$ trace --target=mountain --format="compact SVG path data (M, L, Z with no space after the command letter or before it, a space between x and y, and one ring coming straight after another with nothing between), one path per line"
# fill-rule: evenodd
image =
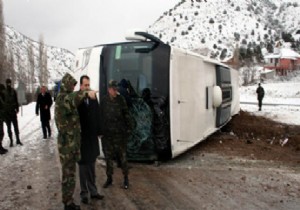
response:
M39 42L35 41L24 35L18 32L11 27L5 25L6 39L6 44L8 49L13 53L14 57L14 66L17 73L19 72L19 68L28 69L28 64L29 62L28 49L31 43L33 47L34 62L35 64L35 77L38 84L38 73L39 67L38 69L39 49ZM47 66L49 73L49 77L48 82L49 84L56 80L61 79L63 75L67 72L71 72L71 69L74 62L74 54L67 50L58 47L50 46L44 44L47 50Z
M166 12L148 28L148 32L153 34L160 38L164 42L174 46L198 52L220 60L223 60L232 57L235 46L254 49L255 46L266 47L268 43L274 44L280 37L282 32L292 34L298 41L300 30L300 3L296 0L203 0L183 0Z

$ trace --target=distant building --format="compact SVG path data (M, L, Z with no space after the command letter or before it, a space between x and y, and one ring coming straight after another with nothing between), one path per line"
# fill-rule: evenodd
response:
M295 70L300 69L300 54L299 54L291 49L279 46L279 47L274 49L274 53L264 55L265 64L264 67L266 69L275 70L276 74L279 75L287 75L287 72Z
M274 79L276 73L275 70L264 69L261 73L260 71L260 79L263 80Z

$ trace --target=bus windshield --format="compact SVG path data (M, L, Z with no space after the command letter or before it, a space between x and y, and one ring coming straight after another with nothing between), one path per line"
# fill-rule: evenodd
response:
M170 145L168 105L169 103L169 77L170 55L170 46L162 43L148 42L131 42L127 43L120 43L104 46L101 55L100 82L100 100L106 93L108 82L115 79L119 84L119 92L125 99L131 116L135 123L135 127L128 141L127 148L127 158L137 160L145 160L156 159L156 156L170 156Z
M104 75L105 81L101 80L106 84L111 80L115 80L119 82L123 79L129 81L136 94L140 96L142 92L145 88L149 88L154 96L166 95L168 92L169 77L170 48L168 45L153 43L155 42L131 42L129 43L123 43L105 46L102 51L103 61L103 66L102 79Z

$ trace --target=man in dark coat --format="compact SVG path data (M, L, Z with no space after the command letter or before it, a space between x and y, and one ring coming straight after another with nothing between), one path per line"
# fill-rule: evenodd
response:
M53 103L52 98L49 92L46 92L46 87L44 86L42 86L40 91L42 92L38 95L36 103L36 113L37 117L40 113L40 118L43 134L43 138L46 139L47 137L47 130L48 132L48 136L51 137L51 130L49 122L51 118L50 107L51 109L52 103Z
M12 135L11 124L13 124L16 138L16 143L20 145L23 145L20 140L19 135L19 131L18 124L17 115L19 111L19 105L16 91L12 88L12 83L11 79L7 79L6 82L5 99L6 104L5 108L6 116L5 122L7 126L7 129L8 135L10 139L10 147L14 146L13 145L13 139Z
M123 187L124 189L128 189L129 185L128 176L128 170L126 153L128 137L130 136L133 129L133 125L126 102L123 96L119 95L118 90L118 85L116 81L110 81L108 85L108 95L104 96L101 100L100 107L100 119L101 135L103 135L102 140L102 144L106 161L106 169L107 179L103 187L106 188L112 185L113 165L113 160L116 155L120 158L121 166L124 178Z
M99 141L98 137L100 129L100 125L99 118L100 114L99 105L97 99L86 98L83 103L82 102L78 108L78 111L80 119L81 131L81 149L80 147L81 155L81 160L78 162L79 166L79 174L81 191L80 194L82 203L88 204L88 193L90 193L91 200L92 199L102 200L104 196L99 194L96 185L95 165L96 159L100 154L99 145ZM88 76L84 75L80 78L80 91L86 91L90 90L90 80Z
M259 82L258 87L256 91L257 95L259 110L260 111L261 111L262 103L262 101L264 97L264 89Z
M2 141L4 137L3 124L3 123L5 119L5 99L4 94L5 86L2 84L0 84L0 153L1 155L7 153L5 152L9 151L2 146Z

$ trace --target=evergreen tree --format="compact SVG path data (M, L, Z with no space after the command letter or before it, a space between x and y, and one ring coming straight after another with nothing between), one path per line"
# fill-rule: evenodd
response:
M34 64L35 66L33 51L33 47L31 42L30 42L28 47L27 49L28 57L28 61L29 77L29 85L30 93L34 93L35 74L35 68Z
M44 44L44 40L43 35L40 35L39 40L39 63L38 61L39 69L39 80L40 86L45 85L47 86L48 82L47 58L47 54L44 52L46 52L46 48Z

